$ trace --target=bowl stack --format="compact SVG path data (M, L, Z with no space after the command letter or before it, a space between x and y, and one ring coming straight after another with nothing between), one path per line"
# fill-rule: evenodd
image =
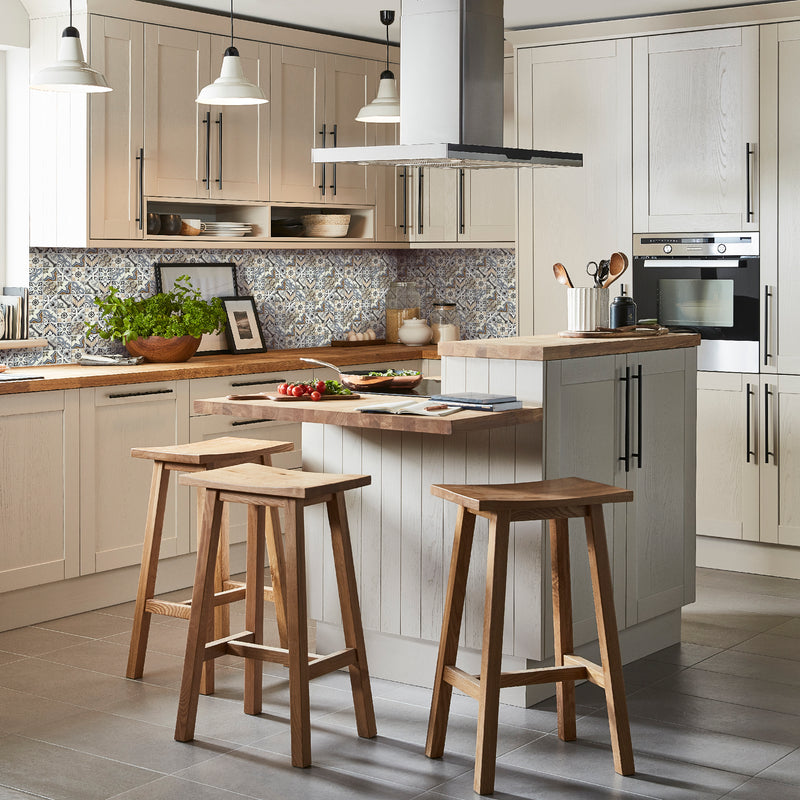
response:
M316 214L302 216L305 237L334 238L346 237L349 228L350 218L350 214Z

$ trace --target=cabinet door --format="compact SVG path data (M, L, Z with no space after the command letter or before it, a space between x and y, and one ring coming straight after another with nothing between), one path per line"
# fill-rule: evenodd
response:
M413 192L414 199L412 214L412 240L416 242L452 242L456 240L457 226L457 213L456 206L459 171L447 168L416 167L412 170Z
M140 563L152 471L152 461L130 457L131 447L174 444L186 441L188 418L188 388L185 381L80 389L81 463L81 575ZM187 487L178 487L176 475L171 475L161 550L162 558L189 552L188 505L189 499Z
M520 50L518 63L519 77L518 133L520 147L580 152L585 160L582 168L519 170L520 219L517 249L520 335L549 334L566 328L567 305L565 289L553 280L552 265L558 261L566 265L577 286L590 283L581 273L587 261L607 258L614 251L630 252L631 239L631 43L626 39Z
M758 28L754 27L715 29L635 39L634 48L633 90L634 104L634 227L636 231L721 231L759 229L757 165L758 121Z
M211 106L211 182L210 196L216 199L251 201L260 201L269 199L269 124L271 103L255 106ZM269 101L270 89L270 46L259 42L240 40L237 45L246 79L260 87ZM211 39L211 74L213 80L219 75L225 50L231 40L214 35ZM202 105L201 111L210 109Z
M0 403L0 512L3 554L0 564L0 593L75 577L79 573L78 466L78 390L5 395Z
M90 152L90 239L142 239L144 226L138 155L143 143L143 91L144 69L143 51L144 27L141 23L92 15L91 20L91 46L93 67L105 75L113 91L91 95Z
M758 423L759 385L757 376L735 373L703 372L698 374L697 421L697 535L738 539L757 540L759 536L759 427Z
M145 195L153 197L207 197L210 168L211 120L208 108L195 103L199 90L210 82L210 64L209 35L193 31L152 25L145 25Z
M338 55L327 54L325 76L325 104L324 117L327 139L324 146L369 146L375 144L376 126L356 121L355 117L361 108L373 99L377 89L377 78L381 70L379 62ZM375 202L375 170L354 164L333 164L327 166L325 201L332 204L369 204Z
M695 540L695 412L696 404L695 349L680 349L628 355L626 367L630 367L630 422L631 461L626 483L634 493L634 500L628 507L627 568L627 625L638 623L679 608L694 598Z
M800 376L782 376L773 377L762 376L761 398L762 406L761 426L763 439L760 452L761 472L761 541L784 545L800 546Z
M273 46L271 56L271 106L270 155L270 199L276 201L321 203L323 198L321 184L328 184L330 166L312 165L310 149L327 144L322 136L323 124L325 55L312 51L289 47Z

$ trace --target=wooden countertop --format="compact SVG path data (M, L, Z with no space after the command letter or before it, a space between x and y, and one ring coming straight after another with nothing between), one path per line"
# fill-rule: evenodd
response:
M264 373L313 368L316 366L299 360L301 356L318 358L342 366L409 360L439 358L434 347L411 347L400 344L345 347L322 347L272 351L258 354L196 356L184 363L153 364L147 363L136 366L82 366L74 364L11 368L7 374L18 375L44 376L43 379L3 382L0 372L0 395L40 391L132 384L159 381Z
M657 336L646 336L633 338L587 339L565 338L554 335L546 335L447 342L438 343L439 356L453 356L538 361L547 361L670 349L694 347L700 345L700 335L691 333L670 333Z
M397 396L387 396L371 393L361 395L359 399L335 401L285 401L259 400L231 401L223 397L197 400L193 404L194 412L201 414L222 414L250 420L259 419L331 424L344 427L376 429L446 435L460 432L482 430L518 424L540 422L543 417L542 406L531 406L505 412L481 412L464 410L444 417L437 417L391 414L367 414L359 412L357 408L384 402L397 401Z

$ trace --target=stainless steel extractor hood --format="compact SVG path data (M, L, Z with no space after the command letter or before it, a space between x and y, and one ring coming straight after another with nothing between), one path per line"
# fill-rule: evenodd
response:
M401 14L400 103L400 144L366 147L312 148L312 161L316 163L350 163L407 166L472 167L519 167L582 166L582 154L503 147L503 0L403 0Z

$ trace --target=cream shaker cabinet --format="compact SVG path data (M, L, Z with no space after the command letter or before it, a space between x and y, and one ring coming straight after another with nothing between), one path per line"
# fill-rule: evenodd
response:
M566 265L576 286L591 284L583 269L587 261L602 259L619 250L630 253L631 239L631 40L618 40L528 48L518 51L518 134L520 147L580 152L584 158L583 168L523 170L519 172L519 242L517 252L520 335L552 333L566 328L567 304L565 288L554 281L551 266L558 261Z
M76 577L79 573L79 531L78 389L3 396L0 406L0 512L3 555L0 561L0 593Z
M759 212L759 110L758 106L759 58L758 27L712 29L638 38L633 45L634 230L638 232L657 231L732 231L757 230L762 216Z

